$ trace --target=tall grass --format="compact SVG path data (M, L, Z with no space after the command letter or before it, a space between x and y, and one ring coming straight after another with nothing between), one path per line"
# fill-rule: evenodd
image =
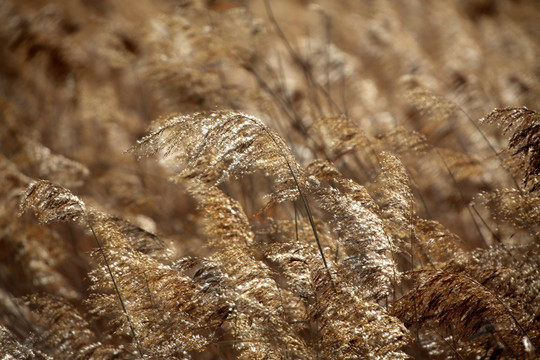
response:
M129 2L1 2L0 16L0 168L0 356L7 359L171 359L533 359L538 356L540 303L540 152L538 2L409 2L405 4L382 0L371 2L322 1L313 6L301 1L160 1Z

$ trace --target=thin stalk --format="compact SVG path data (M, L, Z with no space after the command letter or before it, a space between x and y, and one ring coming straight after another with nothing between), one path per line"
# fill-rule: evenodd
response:
M287 165L295 183L297 189L302 202L305 209L313 232L317 245L319 251L321 255L323 263L330 281L334 293L337 293L336 287L330 272L322 247L315 224L311 211L310 207L306 198L301 188L296 175L290 163L282 149L279 145L277 141L270 131L266 127L262 126L261 128L265 131L274 143L281 153Z
M464 205L468 205L467 204L465 200L465 196L462 191L458 184L457 180L451 170L446 161L442 155L437 148L433 148L443 163L456 188ZM476 221L473 213L471 209L467 206L467 209L476 229L480 236L480 237L487 248L487 242L481 230L480 231L480 227Z
M500 297L493 293L485 286L484 285L467 274L465 274L465 278L482 288L493 296L503 307L508 314L512 319L518 329L522 334L522 335L528 339L534 350L535 353L537 351L536 347L530 338L525 330L521 325L517 319L512 313L508 307L502 300Z
M289 54L302 70L305 76L309 83L310 83L323 94L332 107L338 111L338 113L344 113L340 108L335 102L325 88L318 83L313 77L311 72L306 63L298 54L292 47L290 43L278 23L274 15L268 0L264 0L265 8L270 21L274 27L278 36L284 44Z
M89 227L98 246L100 252L104 260L109 274L113 283L114 288L121 305L123 311L127 321L133 338L136 344L137 349L139 354L141 358L144 357L140 344L137 337L132 323L128 314L123 300L118 286L116 282L109 263L103 248L95 232L93 227L90 222L86 217L85 219Z

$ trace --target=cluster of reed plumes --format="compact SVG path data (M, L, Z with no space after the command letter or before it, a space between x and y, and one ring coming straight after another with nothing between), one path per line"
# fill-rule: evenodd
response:
M0 358L5 359L488 359L535 359L540 353L540 52L540 3L536 1L365 1L195 1L5 1L0 1L0 241Z

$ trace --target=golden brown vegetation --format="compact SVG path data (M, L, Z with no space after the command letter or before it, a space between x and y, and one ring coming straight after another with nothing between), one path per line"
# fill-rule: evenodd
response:
M535 359L540 353L540 38L540 2L532 0L418 1L201 1L80 1L0 0L0 358L5 359L409 359Z

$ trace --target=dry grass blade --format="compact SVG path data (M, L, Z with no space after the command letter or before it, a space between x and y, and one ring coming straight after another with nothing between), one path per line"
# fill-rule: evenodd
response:
M333 278L338 280L334 289L328 279L322 262L318 257L316 249L308 244L290 241L279 243L270 243L265 246L265 253L279 268L283 273L291 290L297 299L298 305L291 308L291 314L297 319L299 330L310 335L310 341L317 352L317 359L359 359L363 358L402 359L407 358L401 349L408 341L408 334L398 319L391 316L378 304L364 299L364 294L356 284L356 280L347 276L351 274L332 262ZM286 225L283 231L288 233Z
M480 199L483 200L490 211L494 220L499 224L508 223L512 225L514 229L528 230L532 235L538 239L540 230L538 226L540 223L540 197L536 196L527 196L516 189L498 189L492 193L485 192L481 194Z
M286 289L301 298L312 296L308 294L313 291L310 281L310 275L308 265L308 258L316 256L317 250L313 245L311 238L312 230L308 219L303 219L291 220L271 221L268 227L257 232L257 246L271 262L277 264L280 268L280 272L285 278L287 282ZM337 255L339 251L333 238L329 226L325 223L318 223L317 227L321 241L325 249L331 249L331 252ZM335 267L334 256L329 261L331 267Z
M506 355L512 355L521 354L522 358L529 358L531 351L524 344L531 344L531 340L504 302L478 281L463 273L453 271L437 270L424 272L420 274L422 280L419 286L401 299L394 305L392 313L401 319L408 328L413 328L421 332L437 328L441 333L442 338L449 338L458 357L468 358L472 356L480 356L485 350L489 354L501 352L500 344L506 344L507 348L503 348ZM447 347L447 353L449 344L432 337L433 344L427 346L433 350ZM412 308L416 309L413 313Z
M318 138L328 153L327 156L333 159L337 159L348 153L367 147L372 146L371 139L361 131L361 129L348 118L343 115L338 117L331 117L320 119L310 128L310 132Z
M89 176L89 171L87 167L80 163L53 152L46 146L30 139L23 137L20 140L22 146L20 153L16 156L18 164L22 169L36 177L46 179L58 184L68 187L73 187L82 185L85 178Z
M412 224L414 211L414 201L409 178L406 170L400 159L388 152L383 152L378 155L381 168L380 172L372 186L373 190L371 192L379 207L381 217L385 222L385 228L389 236L392 237L394 245L402 251L410 247L410 242L413 226Z
M421 324L432 319L441 324L445 324L449 333L452 332L460 339L471 337L479 330L482 319L490 318L497 319L498 323L507 326L511 325L511 319L507 317L503 308L495 302L490 300L490 293L468 280L465 275L457 274L441 271L423 273L422 281L416 291L398 301L394 307L395 314L402 319L407 327L415 325L414 314L407 311L410 307L408 302L422 300L418 305L417 321Z
M29 313L28 318L34 325L39 332L30 337L28 341L33 343L33 347L44 349L56 359L82 359L117 356L123 352L121 347L107 346L100 342L96 334L92 331L89 323L74 306L63 299L46 294L42 295L33 294L24 299L25 310Z
M46 355L37 349L33 349L29 346L26 346L18 341L15 335L2 325L0 325L0 356L4 359L25 359L48 360L52 359L52 357Z
M237 343L236 347L240 352L240 359L261 359L266 358L275 359L291 357L309 357L310 351L302 340L297 337L292 326L283 319L283 308L280 292L276 283L272 278L270 270L264 263L255 259L254 244L254 236L246 216L239 203L227 196L216 187L207 188L205 184L192 182L190 190L198 201L205 217L205 232L209 237L210 245L217 251L211 258L221 265L231 284L235 286L231 299L234 303L234 310L231 316L234 320L231 324Z
M258 171L263 171L265 175L274 177L275 181L271 202L280 202L300 198L312 226L314 236L325 265L328 268L316 229L310 207L304 194L306 188L303 170L296 161L292 152L283 139L256 118L245 114L228 111L217 111L179 116L175 115L157 122L157 129L139 141L138 149L146 155L159 155L161 160L180 169L174 179L195 179L213 186L219 184L232 176L238 177Z
M60 221L80 220L84 217L86 209L85 204L79 198L63 187L56 185L46 180L39 180L31 183L28 187L20 202L20 214L31 208L38 218L40 222L45 223Z
M530 335L537 347L540 337L540 332L532 325L536 320L535 318L540 311L540 255L539 251L540 245L536 243L514 246L495 246L489 249L478 249L469 253L462 253L447 263L444 267L445 271L452 272L458 272L467 269L469 276L498 296L517 314L521 316L518 320L524 328L531 331Z
M104 221L96 226L96 232L103 240L103 246L107 256L108 263L104 262L103 258L99 252L94 253L96 261L102 265L90 273L93 291L88 302L91 312L103 319L109 319L114 334L130 335L130 324L135 329L141 349L147 354L151 354L153 358L185 358L191 352L196 352L206 348L213 339L214 332L220 325L228 311L229 305L223 297L208 295L204 289L184 273L181 264L165 264L132 248L128 238L114 222L108 224ZM126 310L130 317L130 323L125 322L125 313L117 306L115 290L116 286L122 291L122 297ZM112 282L108 272L110 266L116 283Z
M439 125L446 122L449 116L456 111L456 107L454 104L443 97L437 95L425 88L419 83L417 79L411 76L405 76L400 79L400 85L403 86L405 95L408 101L414 108L417 111L431 123Z
M414 250L415 258L421 259L423 264L431 264L442 263L449 260L463 252L463 242L457 235L452 233L437 221L417 218L414 224L414 239L416 242Z
M30 208L34 211L40 221L46 223L57 221L61 221L76 220L89 227L93 235L109 274L126 320L129 326L133 339L136 343L139 355L143 355L136 335L129 316L125 307L120 290L117 286L116 281L104 250L89 218L86 213L86 207L83 201L66 189L62 187L45 180L39 180L30 184L21 200L20 209L21 213Z
M106 240L109 232L122 234L130 248L159 260L164 261L170 260L171 250L167 248L165 242L156 235L149 232L139 227L120 217L111 215L95 209L88 209L87 216L94 229L101 239Z
M503 128L504 133L510 133L509 146L515 156L519 156L517 163L515 167L519 172L523 172L523 184L531 191L535 191L540 189L540 113L529 109L525 107L510 107L501 109L495 109L480 121L491 123L496 123Z
M365 296L358 286L354 286L345 279L338 276L337 291L333 295L331 285L321 266L315 261L308 261L311 272L311 281L314 285L316 300L309 308L310 318L318 322L321 340L320 346L322 359L406 359L407 355L400 349L408 343L408 335L406 330L398 319L386 313L384 309L376 303L364 300Z
M298 187L303 185L302 169L297 163L290 149L280 136L272 131L257 118L245 114L228 111L217 111L184 115L173 115L159 121L154 125L157 129L140 140L138 147L144 155L159 155L160 159L178 170L174 180L195 178L215 186L232 176L236 177L262 170L266 175L275 177L275 196L277 201L292 200L298 198Z
M427 138L419 132L404 128L401 126L390 131L380 135L378 137L384 148L388 148L400 156L417 156L429 152L433 147L427 142Z
M351 180L342 178L338 171L330 163L318 162L310 165L308 171L320 181L329 181L329 185L320 187L313 190L323 208L333 216L333 226L338 235L338 239L347 256L342 260L343 268L348 269L357 281L359 286L365 289L364 295L365 299L375 299L379 300L388 296L392 291L392 285L397 280L398 272L393 258L394 246L390 237L386 232L383 220L380 215L380 209L365 188Z

